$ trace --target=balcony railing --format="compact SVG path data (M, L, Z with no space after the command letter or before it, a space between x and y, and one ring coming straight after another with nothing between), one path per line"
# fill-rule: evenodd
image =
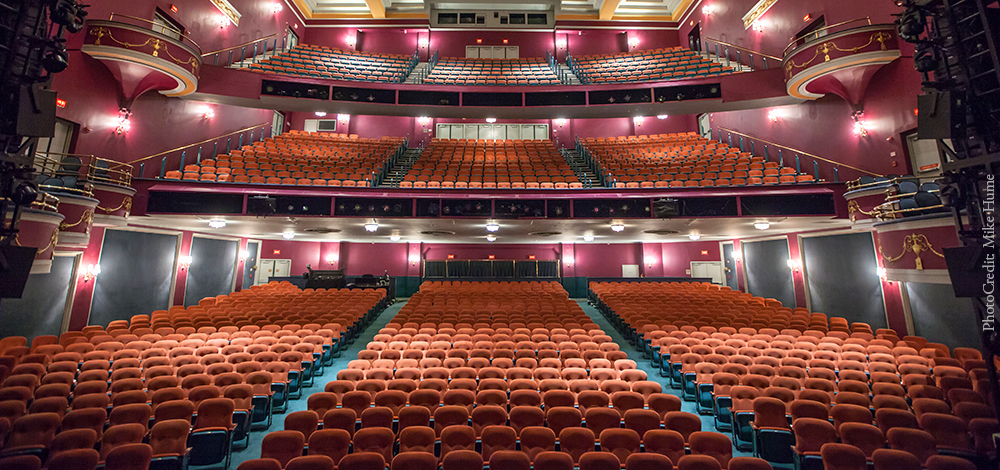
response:
M267 137L273 137L273 131L270 123L262 123L212 138L154 154L131 161L130 170L139 164L133 175L138 178L163 178L168 170L178 169L182 171L186 164L200 164L201 160L213 158L220 153L227 154L232 150L240 149L245 144L250 145ZM151 167L155 166L156 158L159 158L159 170L146 171L147 163Z
M738 147L741 152L748 152L756 156L763 156L766 161L775 161L781 166L791 166L792 162L797 173L802 174L812 174L815 181L821 182L821 169L829 168L833 176L833 182L840 182L840 168L845 168L867 176L882 177L883 175L850 165L824 158L814 154L779 144L733 130L725 128L717 128L718 142L726 143L731 147ZM812 167L810 173L809 162Z
M749 71L764 70L781 66L781 58L715 39L705 37L702 41L704 48L704 52L710 59L714 55L721 64L739 71Z
M71 154L55 152L36 152L34 163L37 174L36 181L43 191L71 193L89 197L93 197L92 184L103 184L126 187L131 187L133 169L132 165L85 154Z

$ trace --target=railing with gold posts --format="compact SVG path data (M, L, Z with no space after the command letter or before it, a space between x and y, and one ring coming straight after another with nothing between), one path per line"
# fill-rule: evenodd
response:
M829 34L852 28L857 27L859 23L866 23L860 26L871 26L872 24L870 17L864 17L841 22L818 29L798 36L792 39L790 43L783 50L782 55L787 56L790 51L800 46L802 46Z
M749 71L762 70L781 66L781 58L712 38L702 38L704 53L710 57L714 54L720 62L725 61L724 65L741 70L749 67Z
M131 187L133 169L131 165L85 154L71 154L56 152L36 152L34 160L34 166L39 176L45 177L38 180L41 189L47 191L71 193L89 197L93 197L92 183L127 187Z
M202 54L203 62L216 66L241 68L249 66L268 58L290 50L293 46L289 33L285 33L279 37L277 33L272 34L240 44Z
M876 178L864 177L848 182L846 186L848 191L871 189L884 189L885 201L864 214L881 221L898 219L904 217L944 211L945 206L940 202L940 192L936 177L919 177L907 175L888 178L884 177Z
M132 174L137 178L163 178L168 170L182 170L186 164L200 164L202 159L209 159L221 154L227 154L231 151L240 149L245 145L249 145L273 136L271 123L262 123L215 137L161 152L128 162L134 169L137 164L137 169ZM154 163L159 158L159 171L146 171L147 163ZM193 157L188 155L189 150L194 153Z
M769 141L733 130L721 127L717 129L719 142L727 143L731 147L738 147L741 152L747 151L756 156L758 146L762 147L762 156L769 161L776 161L781 166L787 166L794 160L794 167L797 173L809 173L809 167L811 162L812 175L817 182L824 178L824 173L832 178L834 182L840 182L840 172L842 168L864 175L879 177L883 175L850 165L832 160L804 151ZM776 155L771 154L771 147L776 148ZM830 172L823 172L826 168L830 168Z
M154 33L174 40L187 48L192 49L192 53L197 56L201 56L201 47L192 39L175 28L146 19L117 13L111 13L109 20L140 27L147 29Z

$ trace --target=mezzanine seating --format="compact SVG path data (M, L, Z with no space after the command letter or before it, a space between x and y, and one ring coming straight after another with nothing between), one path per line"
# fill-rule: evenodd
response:
M777 163L765 160L719 142L709 140L691 132L667 134L605 138L586 138L577 145L599 168L604 175L609 175L616 188L676 188L791 184L812 182L814 176L796 172L795 168L783 167Z
M481 85L485 86L506 85L557 85L561 83L546 61L541 58L500 59L450 58L444 58L437 63L423 82L429 84L460 85Z
M399 185L406 188L481 189L574 189L583 187L569 165L556 148L553 142L545 140L531 140L441 139L434 138Z
M696 78L723 75L734 73L733 69L711 61L703 57L697 52L677 47L661 49L615 54L573 57L568 61L575 74L586 84L597 83L613 83L661 81Z
M246 183L307 186L370 187L383 171L389 159L404 147L404 138L359 139L356 135L333 134L312 132L291 131L286 134L273 137L196 164L186 165L182 171L167 171L164 179L181 179L185 181Z
M418 60L413 56L361 52L335 49L323 46L300 45L287 52L264 59L249 66L250 70L279 74L338 80L401 83Z

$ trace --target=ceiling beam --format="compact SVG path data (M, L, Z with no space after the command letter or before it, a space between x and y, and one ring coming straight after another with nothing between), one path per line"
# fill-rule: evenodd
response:
M599 20L611 20L621 0L604 0L600 7L599 14Z
M373 18L380 19L386 18L386 11L385 6L381 0L365 0L368 7L371 13Z

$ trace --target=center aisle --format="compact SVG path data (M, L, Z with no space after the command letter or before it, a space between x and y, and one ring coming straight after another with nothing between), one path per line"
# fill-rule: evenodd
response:
M619 345L620 349L628 354L628 358L636 362L638 369L646 372L648 380L658 382L662 387L664 393L670 394L682 399L681 411L692 413L699 416L702 421L702 430L719 432L715 429L713 415L699 415L695 402L683 400L679 390L671 388L666 378L660 376L659 370L651 366L650 362L630 344L624 338L604 317L596 308L590 305L586 299L577 299L585 314ZM739 450L733 446L733 457L745 456L752 457L752 452L746 452Z
M314 378L312 386L303 388L301 398L290 400L286 412L281 414L274 414L271 427L255 429L250 435L248 446L244 449L238 449L234 447L230 469L235 469L244 461L259 458L261 453L261 442L268 432L284 430L284 417L293 412L307 410L307 399L310 394L323 391L327 382L335 380L337 374L340 370L345 369L351 360L356 359L359 351L366 348L368 342L372 341L375 334L389 322L399 311L408 299L403 298L386 308L361 334L357 340L341 353L340 357L335 358L330 366L326 367L323 374Z

